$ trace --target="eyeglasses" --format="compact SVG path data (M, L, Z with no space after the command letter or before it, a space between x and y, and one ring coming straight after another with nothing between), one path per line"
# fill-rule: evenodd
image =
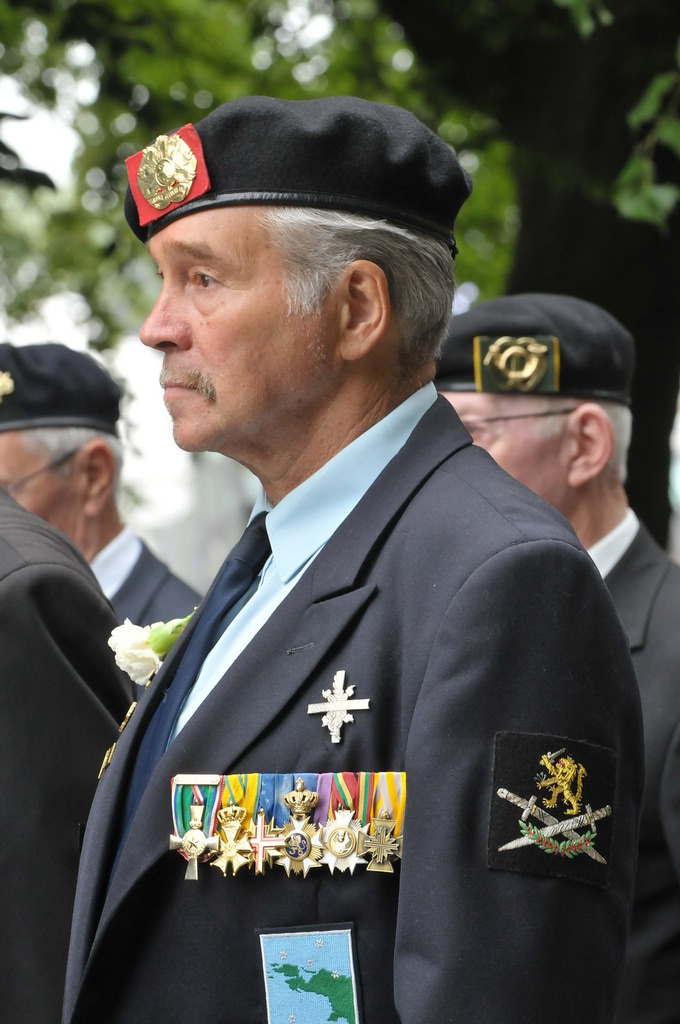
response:
M464 419L463 424L471 433L480 425L489 423L529 418L539 418L563 415L567 415L574 411L579 406L573 406L560 409L531 413L523 413L476 418L468 420Z
M8 494L14 495L30 481L67 463L80 449L77 448L63 454L22 478L6 486L5 489Z

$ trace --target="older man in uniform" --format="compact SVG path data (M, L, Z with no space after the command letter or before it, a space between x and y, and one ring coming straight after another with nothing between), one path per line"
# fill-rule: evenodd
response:
M120 518L116 493L122 462L122 449L118 434L121 392L119 386L91 356L53 342L16 347L8 343L0 344L0 374L8 374L14 385L0 406L0 483L21 505L63 531L83 553L121 622L126 618L143 625L188 614L200 601L200 595L175 575Z
M639 703L626 644L607 592L571 530L551 508L504 474L478 449L430 380L452 306L453 221L471 186L451 149L406 111L345 96L298 102L251 96L222 105L199 123L162 136L129 160L128 222L160 269L162 292L142 331L142 342L164 353L161 381L180 447L228 454L254 470L263 486L249 527L128 723L99 786L83 851L66 992L64 1021L126 1024L191 1019L235 1022L343 1020L365 1024L568 1020L611 1021L619 981L632 891L642 768ZM130 952L123 972L111 970L122 949Z
M435 383L452 403L475 439L510 473L552 503L569 519L607 583L627 634L641 694L645 733L646 777L633 916L617 1022L628 1024L676 1024L680 1010L680 643L677 624L680 611L680 569L659 547L629 507L624 486L632 419L629 407L635 348L630 333L607 312L588 302L562 295L520 294L484 302L452 321Z

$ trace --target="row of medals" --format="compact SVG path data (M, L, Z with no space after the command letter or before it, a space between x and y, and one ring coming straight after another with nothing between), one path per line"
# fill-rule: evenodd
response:
M217 812L217 833L208 837L203 829L204 806L197 804L191 806L190 828L182 836L170 835L170 849L180 852L187 860L186 879L198 879L198 861L205 861L222 871L226 878L230 865L234 876L245 864L259 874L275 864L284 868L289 877L292 872L306 877L310 869L327 865L330 871L353 872L357 864L365 865L368 871L393 873L393 860L401 857L402 837L393 835L396 821L385 814L372 820L373 831L370 835L368 825L361 825L351 810L339 808L325 826L315 825L309 818L318 800L318 794L307 790L302 779L298 779L294 789L284 797L283 801L290 812L290 821L280 828L267 821L261 809L256 820L251 819L248 828L244 828L246 809L231 803Z

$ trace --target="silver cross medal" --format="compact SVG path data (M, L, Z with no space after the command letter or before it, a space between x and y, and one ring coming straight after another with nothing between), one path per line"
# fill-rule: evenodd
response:
M322 695L326 703L308 704L308 714L323 713L322 727L328 727L333 743L339 743L341 739L341 728L343 724L351 723L355 720L350 710L369 710L370 699L351 699L355 687L351 684L344 690L344 683L346 674L345 670L337 670L333 678L332 689L322 690Z

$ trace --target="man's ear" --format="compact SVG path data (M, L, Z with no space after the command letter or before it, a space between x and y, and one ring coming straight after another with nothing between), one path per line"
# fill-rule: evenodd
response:
M108 444L103 439L95 438L83 445L75 457L83 501L83 510L88 517L97 518L114 495L116 476L116 460Z
M341 329L340 354L347 362L361 359L373 351L385 334L392 321L390 296L386 276L381 268L368 260L356 260L346 268L337 295L340 305Z
M567 427L567 435L569 458L568 483L573 487L582 486L601 474L610 460L614 450L614 437L612 425L606 413L596 402L583 402L569 416Z

